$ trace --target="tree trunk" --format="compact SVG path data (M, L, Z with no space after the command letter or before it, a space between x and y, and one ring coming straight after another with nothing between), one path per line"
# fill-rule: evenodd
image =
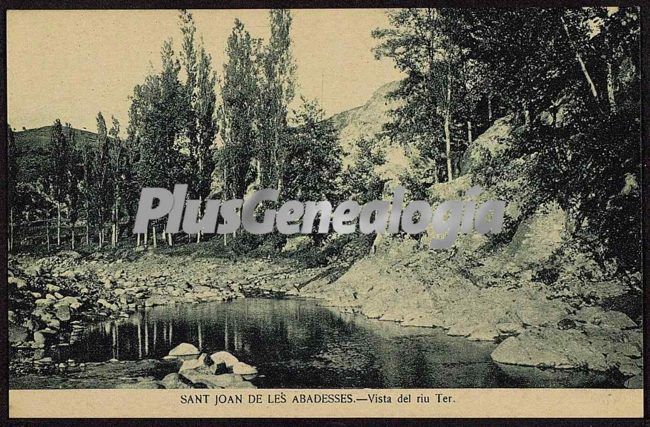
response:
M141 241L141 233L137 233L136 242L136 247L140 247Z
M74 226L73 224L71 231L71 249L74 250L75 248L75 231Z
M611 112L614 113L617 111L617 106L615 96L615 89L614 84L615 86L614 80L611 61L607 60L607 87L608 99L610 107Z
M114 222L112 225L112 229L111 242L113 248L114 246L115 248L117 239L116 232L116 225Z
M49 217L47 217L46 220L45 225L46 223L46 235L47 247L48 253L50 250L50 245L49 226Z
M438 163L437 159L435 160L434 161L434 183L438 184L439 183L438 168Z
M492 121L493 114L492 111L492 106L491 95L489 95L488 98L488 121L491 125Z
M167 236L168 244L170 247L173 246L173 234L171 233L167 233Z
M467 121L467 129L468 141L468 145L472 143L473 140L472 135L472 126L471 121Z
M201 197L199 197L200 205L199 210L201 218L202 218L203 211L202 206L203 198ZM198 233L197 231L196 242L197 243L199 243L201 239L201 234L200 229Z
M445 121L444 126L446 146L446 158L448 181L453 180L452 165L451 138L450 125L451 117L448 111L445 116Z
M452 82L451 75L451 65L448 61L447 89L446 100L446 109L444 121L444 127L446 146L446 157L447 169L448 181L451 181L453 178L452 166L451 137L451 100L452 90L451 86Z
M157 232L155 224L152 228L153 246L155 249L157 246Z
M143 246L146 248L148 245L148 228L146 228L145 231L144 235L144 239Z
M13 248L14 238L14 231L13 212L13 208L11 208L10 211L10 233L9 244L9 248L10 252Z
M115 209L115 244L117 245L119 238L120 228L119 207L119 196L116 196Z
M524 121L526 126L529 126L530 124L530 113L527 107L528 106L524 106Z
M57 201L57 246L60 246L61 242L60 236L61 222L61 215L60 202Z
M565 32L568 39L569 43L574 51L576 58L580 65L583 74L590 88L591 93L596 100L598 100L598 94L594 83L580 54L579 51L573 42L570 35L568 27L565 22L564 17L561 17L561 21Z

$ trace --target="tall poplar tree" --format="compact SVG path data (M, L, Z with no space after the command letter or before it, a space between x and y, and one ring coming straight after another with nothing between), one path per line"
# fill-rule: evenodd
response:
M18 203L18 195L17 186L18 182L17 178L18 174L17 159L18 154L16 148L15 137L13 131L9 125L7 125L7 184L8 196L7 201L9 208L9 249L10 251L14 249L14 233L16 217L15 216L15 210Z
M52 197L56 204L57 214L57 245L61 245L61 206L65 201L69 186L70 148L68 139L65 134L60 120L56 119L52 129L50 150L52 151L50 157L51 161L50 183L52 191Z
M258 133L258 126L257 122L259 103L258 71L256 62L259 51L259 40L253 39L245 28L242 22L236 19L234 27L228 39L226 51L228 60L224 66L223 83L221 90L222 103L219 117L221 122L220 131L222 145L219 155L219 170L225 192L224 197L235 198L243 198L248 186L254 179L254 172L251 168L251 163L255 150Z
M288 126L287 122L288 106L295 96L295 63L291 50L291 42L290 33L292 18L289 10L283 9L272 9L269 13L269 18L271 33L268 44L264 47L261 59L261 76L260 91L261 95L260 110L260 137L256 153L259 185L263 188L273 187L281 189L282 183L282 173L284 153L282 143L286 136Z
M197 48L196 39L196 29L192 15L188 11L182 10L180 14L181 30L183 37L181 61L186 74L186 81L184 85L187 107L186 135L189 158L187 175L189 179L191 195L205 201L210 194L212 179L215 165L213 149L217 131L217 125L215 113L216 103L216 74L212 68L212 58L206 51L202 39Z

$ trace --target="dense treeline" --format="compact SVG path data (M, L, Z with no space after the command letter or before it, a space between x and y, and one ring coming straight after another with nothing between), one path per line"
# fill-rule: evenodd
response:
M376 55L392 58L406 76L392 96L403 101L385 130L392 138L409 146L418 154L411 157L412 169L404 179L414 194L422 196L432 183L452 179L459 171L458 163L467 144L496 118L508 114L518 117L521 125L515 147L484 177L487 186L507 177L503 168L510 159L526 157L530 197L529 210L549 200L556 200L572 219L574 235L603 257L618 259L621 269L638 272L641 258L640 151L639 145L640 127L639 11L636 7L614 8L597 7L573 9L558 8L484 9L404 9L389 12L391 28L375 30L374 36L380 40Z
M338 181L334 179L341 171L341 152L336 129L326 121L317 102L303 99L297 111L288 111L295 94L295 62L292 56L290 33L292 18L288 10L271 10L269 14L270 37L266 43L251 36L241 21L236 19L226 47L227 60L220 75L215 69L195 26L191 13L181 10L179 20L182 37L180 52L175 52L171 38L162 44L160 71L149 75L133 89L126 138L121 138L120 123L113 117L109 129L101 111L97 116L97 137L95 141L75 143L73 126L54 122L47 158L51 159L46 175L32 192L44 194L46 201L41 200L47 245L75 247L75 225L86 225L81 242L100 246L118 244L120 237L130 235L140 190L144 185L171 188L177 183L188 183L189 197L204 201L213 196L225 199L242 198L254 188L278 188L282 198L307 196L335 201L339 198ZM150 232L137 238L137 244L157 244L161 237L171 246L174 238L164 233L161 224L154 223ZM12 212L28 211L32 208L30 200L11 199ZM17 182L11 181L10 195L21 193ZM62 241L62 229L69 229L67 236L69 243ZM13 150L13 134L10 130L9 149ZM56 235L49 235L52 222Z
M528 209L554 199L570 215L575 235L604 258L616 259L625 271L640 270L640 189L639 8L593 8L573 9L398 9L387 11L390 27L374 30L377 57L389 57L406 76L390 96L399 101L384 134L407 148L411 166L402 178L414 198L424 198L432 184L455 179L461 172L461 158L468 145L498 118L509 114L518 121L517 142L503 160L525 157L531 202ZM344 170L337 132L314 101L303 100L298 111L289 111L296 94L295 63L291 51L291 13L285 9L269 11L270 38L265 42L250 35L242 22L236 20L226 46L227 60L218 74L188 11L180 12L182 39L179 54L170 39L161 48L161 68L134 88L125 139L121 137L120 124L114 117L108 127L101 113L97 117L97 141L77 144L71 126L57 121L52 129L49 177L40 184L47 206L42 219L56 219L56 245L62 247L61 222L85 225L85 243L116 245L122 236L129 235L141 186L171 187L176 183L188 183L192 198L241 198L254 188L278 188L282 199L337 200L351 196L363 202L382 196L385 183L374 171L384 160L373 139L359 140L357 162ZM45 201L20 197L14 171L13 136L9 131L11 216ZM495 165L481 177L487 186L505 177L504 165ZM140 244L162 237L171 245L173 236L162 236L160 224L156 224Z

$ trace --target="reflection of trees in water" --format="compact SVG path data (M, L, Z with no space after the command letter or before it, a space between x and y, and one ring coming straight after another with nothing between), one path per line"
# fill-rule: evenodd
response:
M471 362L477 359L489 360L489 350L475 351L476 344L462 339L454 339L432 329L404 328L395 323L375 321L352 315L342 314L307 301L297 300L251 300L226 303L166 306L149 309L122 320L102 323L90 328L84 336L82 345L94 347L92 359L105 361L113 357L122 360L165 357L170 349L182 342L193 343L206 353L225 350L255 366L266 375L261 386L300 387L426 387L454 384L462 379L464 370L480 377L482 368L463 366L464 362ZM459 366L445 365L449 361L460 361ZM422 335L414 338L414 332Z

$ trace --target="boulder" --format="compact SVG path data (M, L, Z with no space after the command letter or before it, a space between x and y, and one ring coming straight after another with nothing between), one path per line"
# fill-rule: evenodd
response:
M68 296L66 296L60 301L55 305L66 305L75 310L81 307L81 303L79 301L76 297Z
M61 321L66 322L70 320L71 316L70 307L67 305L60 305L56 308L56 312L55 314L57 319Z
M458 323L451 326L447 331L447 335L452 336L459 336L466 337L470 335L478 326L477 324L469 322L462 321Z
M60 327L61 325L59 320L55 319L52 319L47 322L47 327L55 329L60 329Z
M540 326L555 325L566 316L566 310L559 305L559 303L555 303L548 301L532 300L524 299L517 304L516 315L521 320L524 325L533 326Z
M191 388L191 383L183 377L182 377L177 373L171 373L162 378L161 384L167 389L184 389Z
M223 364L229 369L231 368L240 361L233 355L228 352L224 351L220 351L211 355L210 358L215 364Z
M169 299L163 296L151 296L145 300L145 306L148 307L160 305L165 305L169 303L170 301Z
M40 265L31 265L24 269L25 273L33 277L39 276L41 275L43 271Z
M47 292L54 293L60 291L61 288L59 286L51 284L47 284L46 287Z
M77 276L77 272L73 270L66 270L64 271L59 273L58 276L62 278L68 278L66 279L74 278Z
M76 260L80 258L81 258L81 254L73 250L63 250L58 252L58 255L70 258Z
M24 341L27 339L29 331L27 328L16 324L12 322L9 322L8 327L8 338L10 343L15 343Z
M574 318L575 320L599 326L603 328L615 329L620 330L636 328L637 324L625 314L621 312L612 310L610 311L606 311L599 307L585 307L575 314Z
M470 334L468 339L474 341L494 341L499 335L498 331L494 327L490 325L485 324L479 326L473 330Z
M37 348L42 348L49 344L54 340L55 332L47 328L45 329L34 332L33 336L33 340Z
M525 329L521 323L509 322L503 322L496 325L497 330L502 334L509 335L516 335L522 332Z
M402 323L403 326L426 327L445 327L445 321L439 315L432 313L424 313L419 315L413 316L409 316L405 317Z
M543 348L529 347L517 337L510 337L505 340L491 353L491 359L498 363L542 367L551 367L560 369L573 368L575 367L565 355L549 350Z
M13 276L8 278L8 284L10 285L14 285L17 289L21 289L27 286L27 284L23 279L16 277Z
M170 356L180 357L181 356L188 356L199 355L200 353L199 349L193 345L188 343L182 343L172 349L168 354Z
M507 364L565 369L581 368L596 371L606 371L616 366L619 362L620 358L615 346L608 346L612 339L605 329L594 330L588 335L583 331L575 329L562 330L549 328L527 330L516 337L510 337L503 341L493 352L491 356L495 362ZM606 352L611 353L606 356Z
M51 306L54 302L54 300L52 299L44 298L40 298L35 301L36 306L39 308L43 308Z
M258 372L256 368L243 362L238 362L234 364L233 363L232 370L234 374L243 375L256 375Z
M110 308L112 304L110 303L106 300L102 298L100 298L97 300L97 304L105 308L111 309Z
M187 370L179 374L179 375L192 383L194 387L204 387L210 389L237 388L255 388L252 384L244 380L240 375L232 374L228 374L214 375L201 373L193 370Z
M643 388L643 375L641 374L630 378L629 379L625 381L624 386L627 388Z
M195 359L184 360L182 365L179 370L179 372L186 370L196 370L200 372L211 374L213 373L211 368L214 364L210 358L204 353Z

